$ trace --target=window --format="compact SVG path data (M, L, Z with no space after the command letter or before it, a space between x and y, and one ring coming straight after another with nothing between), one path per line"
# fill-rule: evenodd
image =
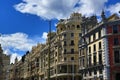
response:
M71 33L71 37L74 37L74 33Z
M71 44L73 47L74 43L74 40L71 40Z
M85 55L85 50L87 49L83 49L82 55Z
M79 64L81 68L81 59L79 59Z
M120 63L120 51L119 50L115 50L114 53L114 59L115 63Z
M89 35L89 44L91 41L91 37Z
M102 69L99 69L99 74L102 74Z
M116 73L115 80L120 80L120 73Z
M96 65L96 55L93 56L94 65Z
M75 25L72 25L72 27L75 27Z
M99 79L102 80L103 80L103 76L102 78Z
M85 72L84 76L88 75L87 74L87 72Z
M118 33L118 29L117 25L114 25L113 28L113 33Z
M96 45L94 43L93 48L94 46L94 51L96 51Z
M91 47L89 47L89 53L91 53Z
M61 32L63 30L61 27Z
M66 57L64 57L64 61L66 61Z
M57 56L57 52L56 51L55 56Z
M71 57L71 60L74 60L74 57Z
M84 65L85 61L83 57L83 68L85 65L85 63Z
M102 64L102 53L99 53L99 64Z
M93 35L93 40L95 40L96 39L96 35L94 33Z
M64 54L68 53L67 52L66 48L65 50L64 48Z
M77 28L80 28L79 24L78 26L77 24Z
M79 54L81 56L82 51L80 49Z
M35 63L36 67L39 67L39 58L36 58L36 62Z
M89 73L90 77L92 74L90 70Z
M97 71L95 69L94 72L95 76L97 73Z
M114 38L114 45L119 45L119 39L118 38Z
M66 34L64 34L64 37L66 37Z
M101 29L98 33L98 37L101 38Z
M83 34L79 33L79 37L83 36L81 35Z
M91 56L89 56L89 66L91 66Z
M69 24L68 26L67 26L69 30L70 28Z
M66 46L67 45L65 40L64 42L64 46Z
M71 49L71 53L73 54L74 53L74 49Z
M101 42L99 42L99 51L101 48Z

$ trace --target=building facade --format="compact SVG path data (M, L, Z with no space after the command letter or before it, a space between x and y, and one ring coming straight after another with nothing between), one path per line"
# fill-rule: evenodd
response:
M80 39L81 33L81 23L82 17L81 19L81 14L77 13L73 13L70 17L71 18L65 19L61 19L58 23L56 27L57 31L55 32L49 32L47 38L46 43L44 44L38 44L37 46L33 46L32 50L30 52L26 52L26 54L22 57L21 61L16 62L13 66L12 64L11 71L12 75L11 76L11 80L48 80L48 75L50 75L50 80L80 80L81 77L78 69L79 69L78 60L79 59L78 44ZM50 71L50 74L48 74L49 72L47 71Z
M9 80L9 74L10 60L10 56L5 54L3 54L3 50L1 46L1 43L0 45L0 79L3 80Z
M102 21L99 23L93 23L96 25L92 25L90 21L91 21L91 18L94 19L96 19L93 17L89 18L83 18L82 29L82 35L79 46L79 72L81 73L83 80L116 80L120 79L120 72L119 57L120 59L119 52L119 39L120 35L119 34L120 18L115 14L114 14L108 18L106 18L104 12L102 12L101 17L102 17ZM97 20L92 20L92 22L96 21Z

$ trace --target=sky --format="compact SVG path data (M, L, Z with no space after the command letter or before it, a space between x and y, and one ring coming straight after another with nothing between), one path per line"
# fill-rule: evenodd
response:
M0 0L0 35L1 33L0 40L0 44L1 44L4 51L4 54L10 55L11 57L10 63L14 63L14 59L17 57L20 61L21 58L26 52L31 50L32 46L36 46L37 43L45 43L47 36L47 35L49 28L49 20L53 21L52 22L52 31L56 31L56 25L59 19L64 19L69 18L70 14L74 12L78 12L85 16L97 15L98 16L98 20L100 20L100 15L102 10L104 10L106 14L106 16L109 16L114 13L120 15L118 12L120 11L120 1L118 0Z

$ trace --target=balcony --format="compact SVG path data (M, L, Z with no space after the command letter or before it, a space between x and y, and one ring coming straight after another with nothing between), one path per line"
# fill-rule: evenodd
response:
M98 70L103 69L104 66L103 63L97 62L97 63L89 65L86 66L88 67L80 68L79 67L79 72L83 73L89 70Z
M73 61L62 61L58 62L57 66L58 65L63 65L64 64L65 65L76 64L77 66L78 62L79 61L75 60Z
M91 64L91 66L87 66L87 69L100 69L104 67L102 66L104 66L102 62L96 62L95 64Z
M73 73L61 73L57 74L57 76L72 76L73 74ZM75 76L80 75L80 73L74 73L74 75Z

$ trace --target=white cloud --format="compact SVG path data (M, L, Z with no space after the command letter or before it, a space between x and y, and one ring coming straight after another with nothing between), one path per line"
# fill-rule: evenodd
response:
M12 34L3 34L0 38L0 42L4 48L13 48L15 50L20 50L24 51L32 49L31 48L31 46L35 45L35 42L31 39L29 39L27 34L21 33L16 33Z
M10 57L11 59L10 58L10 63L14 63L16 58L19 60L17 61L21 60L21 55L20 55L17 53L12 53Z
M41 17L45 19L52 19L56 18L58 19L63 18L69 15L72 11L77 1L78 3L78 0L22 0L24 1L16 5L15 6L16 10L17 10L23 13L28 13L36 15Z
M94 14L99 14L104 7L105 2L109 1L107 0L22 0L24 1L20 3L15 5L16 6L14 6L16 10L21 12L22 13L29 13L35 15L36 15L43 18L44 19L55 19L53 18L59 19L68 17L72 12L76 12L76 11L88 16ZM77 5L79 6L76 6Z
M20 33L6 34L2 34L0 37L0 44L1 44L4 51L4 54L11 55L11 63L14 63L14 59L17 57L20 61L22 55L20 55L22 54L18 52L25 52L29 50L30 51L33 45L34 46L38 44L36 43L45 43L46 39L45 41L47 33L45 32L44 32L41 37L38 36L34 36L31 38L30 39L28 35L24 33ZM26 53L21 53L24 54Z
M77 10L84 15L89 16L94 14L99 15L100 15L101 11L101 10L105 8L105 5L104 4L109 0L80 0L79 2L79 6L80 7L76 8L76 12Z
M115 5L110 5L107 10L107 12L108 10L111 14L116 13L120 15L119 10L120 12L120 3L116 3Z
M42 38L45 39L47 39L47 35L48 33L47 32L43 32Z

